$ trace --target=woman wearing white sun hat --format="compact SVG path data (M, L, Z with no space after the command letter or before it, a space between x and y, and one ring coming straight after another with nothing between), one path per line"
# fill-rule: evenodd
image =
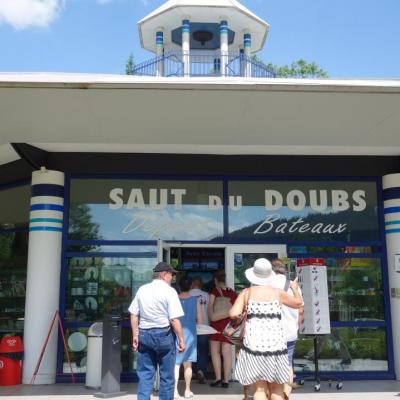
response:
M286 341L281 322L282 312L282 304L294 308L299 308L302 304L302 299L296 282L290 283L295 297L289 295L281 289L277 289L272 286L276 277L271 264L265 257L255 260L253 267L246 270L246 277L253 286L249 289L243 289L230 311L230 318L236 318L242 314L246 306L246 298L248 298L247 311L247 318L243 346L240 351L235 371L235 376L243 386L253 385L255 391L254 400L266 400L269 391L271 400L283 400L283 384L289 382L289 368Z

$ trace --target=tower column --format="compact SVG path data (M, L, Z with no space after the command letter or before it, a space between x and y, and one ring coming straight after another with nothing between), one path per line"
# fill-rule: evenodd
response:
M226 20L221 20L220 25L220 42L221 64L221 73L222 77L227 75L228 53L229 50L228 45L228 24Z
M245 69L244 73L245 72L244 76L247 77L251 77L251 45L252 47L251 34L249 33L244 33L243 40L244 55Z
M383 183L384 216L385 224L385 230L387 255L389 286L392 296L390 300L392 328L394 361L395 372L398 380L400 377L400 288L400 269L398 264L400 260L396 261L396 258L400 258L400 173L383 176Z
M63 216L64 208L64 173L56 171L50 171L43 168L32 173L32 193L30 211L29 237L27 271L26 298L24 328L24 342L25 350L23 368L23 383L26 384L30 382L44 342L47 336L50 324L59 305ZM55 383L56 371L58 326L55 326L51 333L35 384L50 384Z
M164 53L164 36L163 31L159 30L156 33L156 49L157 63L157 67L156 76L164 76L164 61L163 57Z
M190 20L186 19L182 21L182 45L183 67L183 73L185 77L190 76Z

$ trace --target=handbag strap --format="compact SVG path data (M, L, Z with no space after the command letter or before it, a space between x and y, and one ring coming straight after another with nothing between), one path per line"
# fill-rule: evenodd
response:
M246 311L246 315L247 313L247 309L250 296L250 292L251 288L247 288L249 289L246 289L245 298L244 310Z
M282 289L286 292L287 292L290 286L290 281L286 276L286 280L285 282L284 289Z
M245 303L244 307L242 323L244 324L244 326L241 332L240 337L242 341L244 337L246 330L246 326L248 311L248 303L249 301L251 288L249 288L246 290L245 297Z

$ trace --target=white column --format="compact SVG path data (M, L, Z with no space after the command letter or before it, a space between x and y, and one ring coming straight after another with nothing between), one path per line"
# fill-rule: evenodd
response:
M24 340L25 352L23 366L23 383L26 384L30 382L51 322L57 309L59 310L62 234L64 203L64 173L56 171L49 171L43 168L32 173L32 191L30 215L27 278L24 330ZM57 351L58 326L54 327L50 337L35 384L48 384L55 383Z
M252 44L251 39L251 34L249 33L244 33L243 41L245 64L245 76L247 77L251 77L251 64L250 60L251 56L251 48Z
M395 260L396 254L400 255L400 173L387 175L383 177L383 189L385 229L387 253L388 271L390 292L392 296L390 300L391 304L391 316L393 341L394 363L395 371L397 379L400 380L400 270Z
M184 75L185 77L190 76L190 23L188 19L186 19L182 21L182 52L184 68Z
M221 73L222 77L227 75L228 53L229 50L228 45L228 24L226 20L221 20L220 23L220 42L221 64Z
M158 30L156 33L156 46L157 66L157 70L156 75L159 76L164 76L164 61L163 57L164 53L164 35L162 30Z
M240 76L243 77L245 76L246 67L246 63L244 53L244 49L242 48L239 49L240 59Z

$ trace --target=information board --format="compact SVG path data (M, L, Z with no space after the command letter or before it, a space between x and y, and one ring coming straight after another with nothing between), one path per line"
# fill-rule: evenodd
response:
M299 259L296 268L299 284L302 291L304 304L304 313L300 323L299 330L300 334L320 335L331 333L330 324L329 304L327 278L327 270L324 259L314 259Z

